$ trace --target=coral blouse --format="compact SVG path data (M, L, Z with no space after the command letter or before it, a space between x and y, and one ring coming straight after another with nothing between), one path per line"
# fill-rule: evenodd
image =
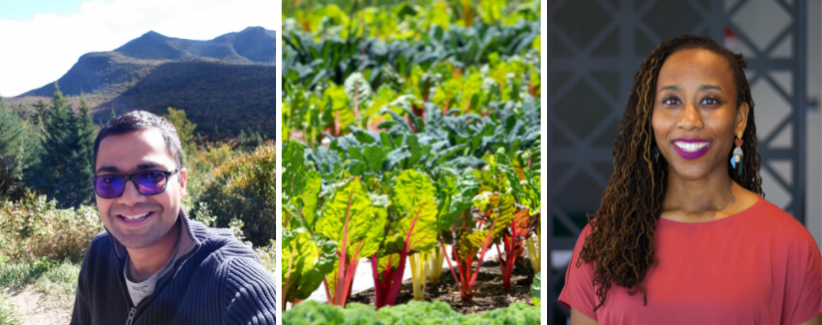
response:
M763 198L743 212L714 221L699 223L683 223L660 218L656 227L656 257L658 264L648 270L644 284L647 292L647 306L643 306L643 296L640 291L630 296L626 288L612 285L603 306L593 311L600 300L592 283L593 271L589 262L576 267L578 256L585 239L591 231L590 225L585 227L578 240L566 274L566 284L558 300L569 310L572 306L601 325L622 324L774 324L794 325L807 321L822 311L822 260L818 247L810 233L793 217Z

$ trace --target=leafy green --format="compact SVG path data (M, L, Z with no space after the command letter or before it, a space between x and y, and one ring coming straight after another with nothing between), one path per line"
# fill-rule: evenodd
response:
M287 230L283 230L283 250L281 264L282 269L284 300L288 302L293 302L297 299L307 299L313 291L317 289L326 275L332 271L336 257L336 243L311 237L309 233Z
M541 272L539 272L535 275L533 283L531 287L531 296L535 306L538 308L540 306L541 292Z
M523 324L527 325L540 324L540 310L521 302L517 302L507 307L497 309L480 314L464 315L453 310L447 303L440 301L431 302L419 301L411 301L407 304L376 309L372 306L368 306L356 303L348 304L346 308L310 301L299 304L283 315L283 323L291 325L348 324L355 325L422 325L445 324L516 325Z
M330 200L326 201L322 211L322 216L316 224L317 232L326 238L337 242L337 253L339 257L335 264L335 268L327 278L328 291L333 292L333 302L344 306L347 293L353 280L359 258L373 255L378 250L383 233L380 229L385 223L385 215L381 207L373 205L358 178L353 178L337 188Z

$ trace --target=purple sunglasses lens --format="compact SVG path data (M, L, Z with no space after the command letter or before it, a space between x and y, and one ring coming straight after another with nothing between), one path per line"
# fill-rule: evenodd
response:
M113 175L112 176L102 177L95 178L94 183L95 190L97 194L101 197L106 198L110 198L117 197L121 195L124 189L125 181L122 177Z
M136 180L139 185L139 192L145 195L152 195L160 193L164 191L166 184L167 177L165 173L157 171L145 171L147 172L142 172L135 175Z
M144 195L153 195L161 193L165 190L167 177L165 173L157 171L148 171L138 173L133 176L133 180L138 184L138 192ZM94 179L94 187L96 192L100 197L107 198L116 198L123 194L126 184L126 177L121 175L105 175Z

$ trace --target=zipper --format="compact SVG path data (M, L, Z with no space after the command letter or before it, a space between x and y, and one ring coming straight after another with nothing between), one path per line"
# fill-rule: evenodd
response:
M129 316L127 320L126 325L131 325L133 321L134 316L136 311L136 307L132 307L130 311Z

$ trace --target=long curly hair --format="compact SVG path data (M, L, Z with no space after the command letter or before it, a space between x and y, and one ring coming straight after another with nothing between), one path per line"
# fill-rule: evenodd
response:
M594 310L604 305L609 290L613 284L629 289L628 294L633 295L638 291L643 294L644 305L648 306L646 290L643 285L646 273L655 263L655 226L660 215L667 182L667 161L661 156L654 160L652 150L657 147L651 122L658 76L662 65L670 55L680 50L697 48L711 51L726 58L733 72L737 93L737 108L743 102L749 105L748 122L743 135L745 156L742 175L737 175L737 171L728 166L728 173L733 180L745 188L763 196L759 171L760 157L757 146L754 107L749 85L743 71L747 65L742 55L733 53L706 36L686 34L664 41L655 48L645 60L636 74L630 97L624 113L612 153L615 169L603 194L601 204L596 213L587 215L592 232L586 238L576 263L577 267L593 261L593 286L601 285L596 291L600 301ZM732 155L732 149L728 154L728 160Z

